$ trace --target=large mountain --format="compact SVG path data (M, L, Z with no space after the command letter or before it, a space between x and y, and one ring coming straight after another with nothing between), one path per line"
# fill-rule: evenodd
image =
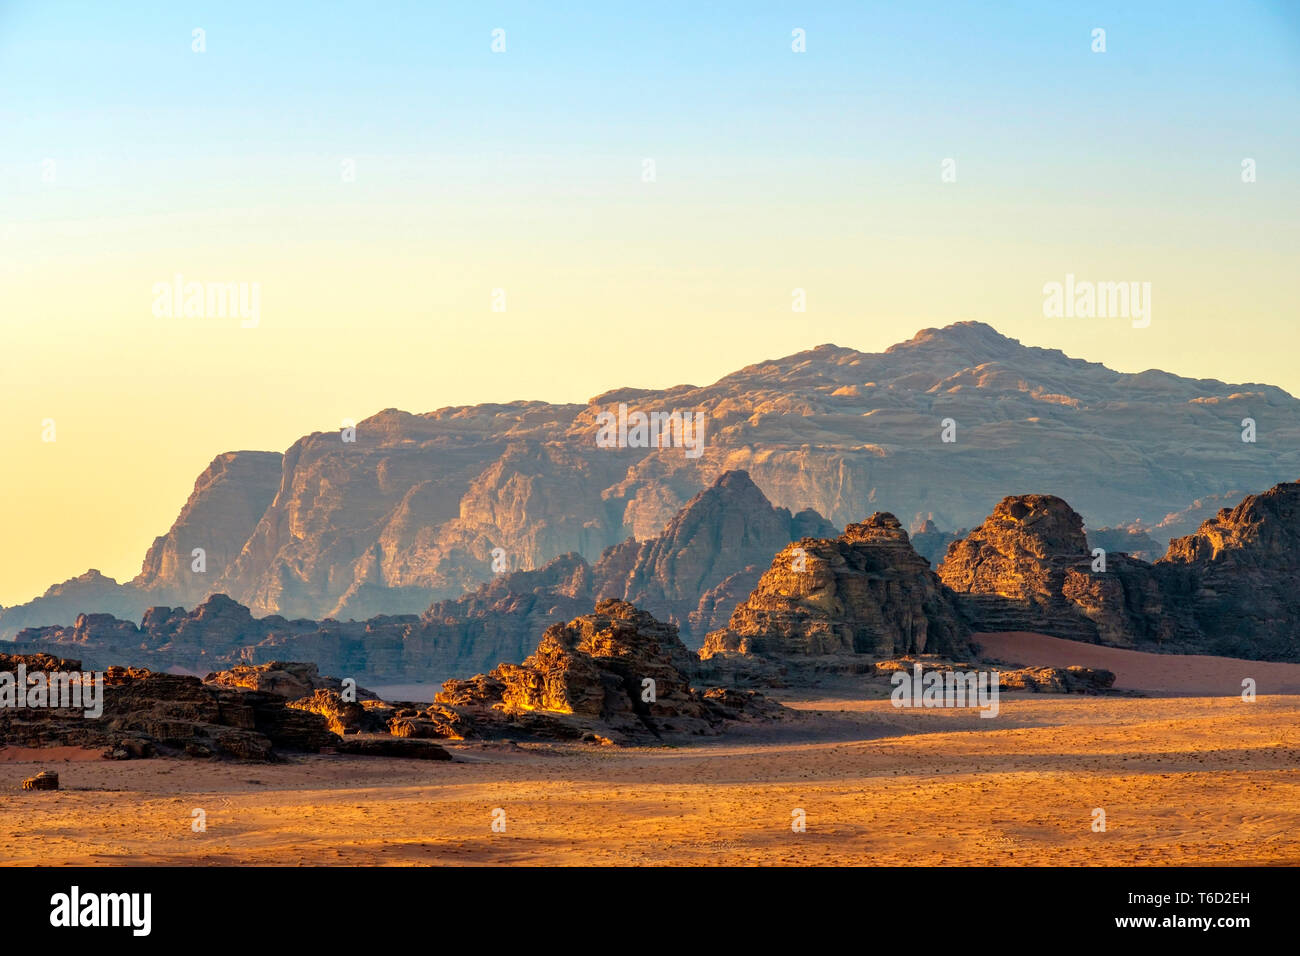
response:
M708 386L612 390L581 406L529 402L449 408L418 415L388 409L358 424L353 442L338 433L315 433L298 440L283 456L275 490L236 552L229 540L244 534L244 513L232 514L227 534L193 542L181 518L128 589L151 592L137 606L165 603L156 596L224 592L259 613L360 619L378 613L419 613L433 600L458 597L492 576L494 556L510 570L538 568L558 555L575 551L589 562L630 536L641 542L660 533L685 502L728 470L745 470L772 503L795 513L811 507L840 528L884 508L912 527L926 519L944 531L973 526L1009 491L1035 491L1068 499L1090 527L1103 528L1139 521L1150 527L1194 500L1273 484L1300 472L1300 402L1276 387L1183 378L1157 370L1127 375L1047 349L1026 347L981 323L962 323L921 333L877 355L829 345L742 369ZM703 417L702 447L642 447L634 414L675 411ZM69 624L68 609L19 607L0 615L0 631L13 634L12 614L24 624ZM248 492L231 497L255 507L268 486L261 466L255 476L229 479ZM610 414L632 420L627 441L606 442ZM200 545L208 550L207 571L197 582L185 555ZM1241 441L1245 418L1256 421L1257 442ZM201 514L204 502L192 499L186 511Z

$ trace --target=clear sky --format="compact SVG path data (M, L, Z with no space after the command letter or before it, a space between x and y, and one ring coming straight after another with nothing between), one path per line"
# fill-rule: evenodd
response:
M91 566L125 580L178 512L202 467L225 449L283 449L299 436L394 406L411 411L517 397L579 402L610 387L706 383L744 365L828 342L875 351L933 325L978 318L1017 338L1113 366L1275 384L1300 395L1297 287L1300 283L1300 4L1278 2L638 4L348 3L0 1L0 604L18 603ZM1042 285L1065 278L1151 282L1152 324L1140 330L1123 319L1045 318ZM259 283L258 327L231 318L154 315L154 286L180 273L186 281ZM807 312L792 312L792 289L806 289ZM493 289L505 289L506 312L491 311ZM806 53L792 51L792 30L805 30ZM1105 29L1105 53L1093 52L1093 29ZM955 159L956 181L942 181L943 160ZM1256 182L1241 182L1246 158L1255 160ZM493 53L493 29L504 30L505 52ZM44 420L54 419L56 441L42 441Z

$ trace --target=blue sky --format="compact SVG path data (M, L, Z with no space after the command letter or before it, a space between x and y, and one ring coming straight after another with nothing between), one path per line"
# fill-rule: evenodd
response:
M578 402L615 387L708 383L742 366L830 342L876 352L928 326L980 319L1023 341L1134 372L1147 368L1300 390L1296 263L1300 260L1300 4L1274 2L713 4L119 3L0 0L0 307L3 311L0 501L45 503L0 510L0 524L23 546L0 550L0 604L24 599L91 566L128 578L214 454L239 448L284 449L302 434L397 406L417 413L447 405L525 399ZM218 322L161 321L150 313L153 285L174 276L261 284L262 321L255 333ZM1045 319L1042 287L1071 273L1085 279L1151 282L1151 326ZM509 289L509 313L488 312L490 291ZM44 418L60 421L56 447L38 442ZM791 312L793 288L806 289L807 313ZM1258 182L1242 184L1240 164L1257 161ZM1092 29L1106 30L1106 53L1092 53ZM791 51L793 29L806 30L807 53ZM506 53L491 53L493 29L505 29ZM193 29L206 30L206 53L191 52ZM940 181L944 159L956 160L957 182ZM355 160L356 181L341 180L342 161ZM653 185L641 178L647 157L657 164Z

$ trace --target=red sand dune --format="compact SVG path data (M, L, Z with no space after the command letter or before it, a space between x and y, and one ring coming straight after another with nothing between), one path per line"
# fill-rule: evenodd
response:
M1300 664L1253 661L1214 656L1158 654L1090 644L1027 632L979 633L973 637L987 657L1027 666L1081 666L1107 669L1117 674L1115 689L1139 690L1145 693L1178 696L1240 696L1244 677L1254 678L1257 694L1300 694Z

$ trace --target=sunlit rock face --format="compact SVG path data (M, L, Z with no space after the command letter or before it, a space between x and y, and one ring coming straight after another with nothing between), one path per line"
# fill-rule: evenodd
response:
M1053 495L1011 495L1000 501L991 514L965 537L952 543L937 573L945 584L960 595L959 605L975 631L1028 631L1079 640L1125 646L1170 642L1193 635L1189 619L1164 599L1159 581L1149 565L1121 553L1093 553L1080 516L1066 501Z
M1188 605L1202 635L1200 646L1211 653L1267 659L1300 660L1300 590L1297 566L1300 561L1300 482L1281 483L1261 494L1249 495L1236 507L1223 510L1204 522L1194 534L1172 541L1166 554L1154 566L1169 599Z
M486 675L447 682L435 703L454 709L479 736L513 733L552 738L588 738L615 742L721 732L726 720L763 718L781 709L753 694L741 701L735 692L697 691L690 686L689 674L695 659L678 637L676 628L621 600L601 601L592 612L548 628L534 652L520 664L503 663Z
M802 539L779 552L753 592L733 613L727 628L710 633L700 654L706 660L718 654L733 653L779 659L836 655L895 656L914 653L954 654L968 652L968 632L951 595L926 561L912 549L907 533L892 514L878 513L850 526L837 538Z

